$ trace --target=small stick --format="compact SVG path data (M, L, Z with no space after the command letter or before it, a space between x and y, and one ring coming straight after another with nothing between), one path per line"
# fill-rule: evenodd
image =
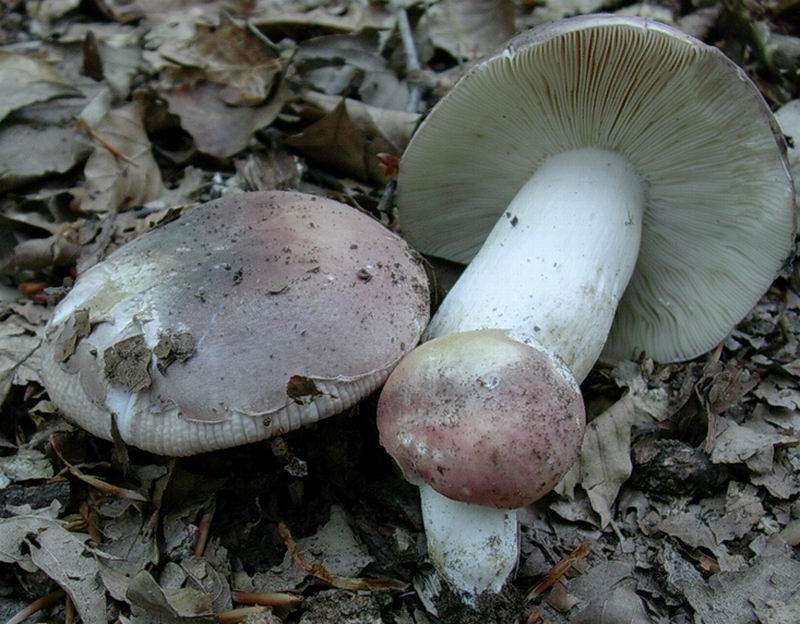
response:
M278 533L283 540L295 564L307 574L316 578L336 588L351 591L361 591L402 590L407 587L407 583L391 579L352 578L333 575L321 563L311 563L304 560L300 554L298 545L293 538L289 529L283 522L278 522Z
M51 606L57 602L65 595L64 591L59 589L43 596L30 604L7 621L6 624L20 624L33 615L42 610Z
M66 595L65 600L65 624L74 624L75 620L75 609L74 604L72 600L69 595Z
M252 615L256 615L267 610L267 607L259 606L252 607L248 607L235 609L223 612L218 614L218 620L220 624L235 624L242 621Z
M233 592L233 598L235 602L248 605L258 605L274 607L293 606L301 604L304 600L302 596L287 593L275 592Z
M526 598L529 600L536 597L552 587L567 571L575 562L588 556L592 546L591 542L587 540L578 545L569 555L554 565L551 569L528 593Z
M139 165L121 152L90 127L88 123L83 118L78 118L76 125L77 128L86 132L92 140L96 142L105 149L117 160L122 160L138 168Z
M419 79L421 69L421 65L417 53L410 24L407 13L400 0L389 0L395 14L398 24L398 28L404 50L406 63L406 73L409 86L409 96L407 104L407 112L416 113L421 99L422 86Z
M211 509L207 510L202 516L198 525L198 534L196 543L194 549L194 555L198 557L202 557L205 551L209 539L211 523L215 512L215 506L212 505Z

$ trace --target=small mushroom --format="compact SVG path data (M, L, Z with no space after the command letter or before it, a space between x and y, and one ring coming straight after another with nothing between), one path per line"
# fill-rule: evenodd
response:
M42 349L42 380L52 400L72 422L105 439L112 439L112 419L124 442L157 453L180 456L256 441L297 428L342 411L380 386L401 357L415 345L428 319L428 289L425 271L408 245L373 219L337 202L300 193L270 192L231 195L186 211L179 218L135 239L80 276L71 292L54 310ZM364 269L372 276L368 281L359 277Z
M580 388L569 370L558 357L529 338L497 330L482 330L449 335L422 344L400 362L388 379L378 402L378 425L381 443L397 462L407 480L419 486L429 554L448 583L471 598L489 589L498 592L518 561L516 509L533 503L552 489L578 456L586 420Z
M765 101L743 71L717 50L671 27L640 18L592 14L546 25L515 37L501 50L474 65L435 107L413 137L398 167L398 213L404 235L420 251L451 262L470 263L438 309L423 338L428 340L474 330L506 329L513 335L529 335L564 362L580 383L603 351L611 358L629 358L645 352L658 361L684 361L712 349L757 302L789 255L793 240L794 199L783 139ZM452 540L463 561L483 558L484 544L465 545L453 531L429 537L431 556L439 572L467 596L498 588L513 566L506 561L501 573L461 582L466 576L432 540ZM423 514L434 518L448 512L455 526L458 504L423 493ZM412 390L424 397L424 387Z

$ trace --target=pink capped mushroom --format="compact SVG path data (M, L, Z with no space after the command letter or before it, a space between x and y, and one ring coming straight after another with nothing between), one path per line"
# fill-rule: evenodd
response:
M421 253L468 265L441 304L423 336L432 345L444 344L437 338L478 330L502 329L532 337L561 359L580 383L601 355L621 359L647 355L661 362L687 361L717 346L766 291L790 253L794 238L794 195L784 142L766 102L747 75L721 52L672 27L645 19L612 15L588 15L548 24L512 38L503 48L476 63L437 104L417 130L400 161L397 185L399 221L404 235ZM433 562L454 587L470 595L498 588L513 567L510 546L501 573L472 578L466 561L485 561L486 543L474 540L467 547L459 533L426 519ZM423 486L423 511L427 518L448 513L451 526L461 526L455 510L464 509L467 524L474 517L450 488L434 497L435 486ZM513 529L498 519L488 535L511 544ZM462 452L460 470L471 473L472 456ZM431 392L423 386L410 391L424 404ZM459 556L442 555L442 544L452 543ZM382 415L385 427L390 419L405 420L393 410ZM489 347L472 361L479 371ZM432 407L426 417L436 423L441 418ZM532 471L545 468L531 455ZM419 349L434 361L428 343Z
M113 420L123 442L165 455L186 455L252 442L301 427L344 410L379 387L402 356L415 346L428 319L428 291L425 271L408 245L372 218L338 202L299 193L267 192L232 195L188 210L178 218L130 242L80 276L71 292L54 310L42 349L42 378L50 397L68 419L104 439L111 439Z
M518 555L516 509L531 504L550 491L577 458L586 421L580 389L571 372L558 357L530 339L498 330L481 330L449 335L426 342L402 360L385 384L378 404L378 423L381 444L396 461L407 480L419 486L429 553L437 568L451 585L470 597L489 589L498 592L516 564Z

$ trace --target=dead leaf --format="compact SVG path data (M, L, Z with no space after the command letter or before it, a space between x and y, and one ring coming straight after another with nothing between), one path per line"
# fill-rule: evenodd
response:
M441 0L426 11L423 21L435 46L444 50L457 59L474 59L490 52L504 43L515 33L515 4L510 0Z
M45 177L65 173L87 158L92 148L85 142L80 140L73 121L65 123L51 123L34 120L29 121L13 118L0 126L0 194Z
M766 605L775 601L790 601L800 588L800 562L794 560L788 550L770 552L759 557L746 569L736 572L721 572L712 576L707 583L696 569L681 557L669 544L665 546L665 566L667 570L668 582L684 595L695 611L702 624L751 624L756 621L754 606Z
M24 385L31 381L40 381L39 376L38 350L41 340L39 336L32 335L27 329L12 322L7 321L0 326L0 402L4 401L12 385Z
M602 529L608 525L612 517L611 508L622 484L626 482L632 473L631 451L631 426L635 419L635 399L630 395L626 395L587 425L579 459L562 479L556 489L557 493L572 499L576 485L581 485L586 492L592 507L600 517L600 525Z
M150 141L145 132L142 120L143 106L138 100L107 112L97 125L89 128L95 144L94 152L85 165L86 188L80 209L90 212L104 212L122 210L156 199L164 192L160 171L152 154Z
M47 101L58 98L82 95L80 91L66 82L62 76L48 63L21 55L0 51L0 122L12 112L34 103Z
M795 410L800 410L800 389L798 389L796 380L786 377L770 376L761 381L761 382L753 393L758 397L764 400L769 404L775 407L780 407Z
M69 532L57 524L53 524L40 533L26 536L25 542L30 550L30 556L33 563L65 590L72 600L84 624L107 624L105 589L100 582L98 564L92 555L87 551L84 542L87 536Z
M279 523L278 532L285 543L289 554L294 563L298 567L307 575L313 576L336 588L354 591L403 590L408 584L390 579L375 579L346 577L331 572L326 566L316 561L308 561L298 545L293 538L288 528L283 523ZM341 519L338 526L343 526L350 532L348 525L341 525ZM334 521L333 512L330 524ZM339 516L344 515L340 509ZM341 527L333 530L341 531Z
M49 459L41 452L33 449L21 448L13 455L5 457L0 457L0 491L15 481L38 480L51 478L54 473Z
M255 106L265 101L270 93L274 82L284 67L278 50L256 31L240 26L227 14L223 14L219 26L214 27L201 23L196 24L194 37L181 41L174 45L167 43L159 49L159 53L168 60L179 65L196 69L205 80L222 85L217 95L223 102L235 106Z
M310 159L322 165L362 180L382 184L386 181L378 154L387 153L400 156L407 144L419 117L411 113L378 109L350 99L335 98L338 102L330 112L299 134L290 136L286 142ZM305 94L303 98L321 107L327 107L331 102L331 98L314 94Z
M188 588L162 588L155 580L149 572L142 570L129 582L126 598L131 605L132 611L131 624L217 624L217 619L213 611L211 596L204 592Z
M253 108L228 106L222 99L225 88L221 85L205 81L193 88L180 87L165 95L170 111L180 118L182 126L192 137L198 150L221 160L225 159L246 148L254 132L271 124L277 116L284 104L287 93L283 87L263 106Z

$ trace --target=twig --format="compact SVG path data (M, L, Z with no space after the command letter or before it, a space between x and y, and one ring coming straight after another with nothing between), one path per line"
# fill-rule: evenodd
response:
M216 507L213 504L210 509L204 512L199 522L197 540L194 549L194 555L197 557L202 557L205 551L210 533L210 528Z
M75 607L73 602L69 595L65 595L65 624L75 624Z
M421 98L422 86L420 80L421 66L417 52L408 16L401 0L389 0L396 17L399 31L405 55L407 80L409 84L409 95L407 105L407 112L417 113Z
M304 600L302 596L287 593L275 592L233 592L233 598L235 602L248 605L257 605L274 607L293 606L301 604Z
M527 597L528 600L532 599L549 589L560 579L575 562L588 556L592 546L591 542L587 540L578 545L569 555L554 565L548 573L528 592Z
M87 484L105 494L138 502L148 502L148 498L136 491L114 485L93 476L85 474L77 467L68 462L63 456L54 438L50 439L51 447L61 462L65 465L66 469L71 475Z
M256 615L262 613L267 610L267 607L257 606L249 607L235 609L223 612L218 614L218 620L220 624L235 624L244 620L251 615Z
M314 577L336 588L350 591L377 590L402 590L407 587L407 583L391 579L376 579L341 577L332 574L321 564L307 562L301 558L299 549L288 528L283 522L278 522L278 531L286 546L295 564L309 575Z
M6 624L20 624L33 615L42 610L51 606L60 600L66 593L62 590L56 590L34 601L7 621Z
M139 165L134 161L125 155L112 145L99 134L91 128L87 122L83 119L79 118L76 123L77 128L86 132L92 140L96 142L110 153L115 159L124 161L133 166L138 168Z

